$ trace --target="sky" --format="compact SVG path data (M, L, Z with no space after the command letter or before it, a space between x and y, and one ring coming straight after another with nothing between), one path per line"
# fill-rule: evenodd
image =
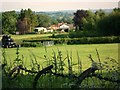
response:
M34 11L52 11L67 10L71 10L86 9L107 9L118 8L118 4L119 0L96 0L98 1L92 0L23 0L25 1L19 0L1 0L0 11L12 11L10 10L20 11L22 9L27 9L29 8L33 10Z

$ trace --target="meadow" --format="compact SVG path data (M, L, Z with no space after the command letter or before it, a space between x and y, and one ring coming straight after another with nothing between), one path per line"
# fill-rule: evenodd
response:
M3 52L3 57L2 61L7 60L7 65L3 70L3 88L34 88L34 81L38 74L34 73L31 73L22 71L17 74L17 72L14 72L12 78L14 75L16 73L17 77L16 75L13 79L10 79L10 74L12 70L13 72L15 65L14 61L18 60L16 63L18 67L19 64L20 66L19 59L20 60L24 61L22 62L22 66L28 70L36 71L38 72L44 68L45 68L50 65L53 65L55 68L55 63L50 63L50 61L54 61L56 56L56 63L58 68L54 69L53 67L52 72L55 72L56 69L58 74L56 75L50 73L41 75L41 77L36 79L38 80L36 87L39 88L71 88L73 84L74 86L77 79L78 78L74 79L73 76L69 76L70 72L71 73L78 76L82 74L83 74L84 71L91 67L92 63L89 57L90 54L95 62L99 62L99 58L100 57L100 61L105 64L106 62L110 65L115 67L107 67L102 70L102 74L101 74L103 79L100 77L97 78L93 76L94 77L86 77L82 82L80 85L80 88L119 88L119 73L116 64L113 59L118 60L118 43L113 43L115 44L95 44L67 45L60 45L35 47L30 47L10 48L2 48ZM80 62L78 65L78 61L80 60L82 64L80 69ZM61 61L64 61L63 70L61 67L63 62ZM100 71L94 72L99 75ZM68 78L64 78L67 77L63 75L67 75ZM73 66L70 65L71 61ZM98 52L97 54L96 50L96 48ZM98 58L98 54L99 54L99 57ZM72 69L72 70L70 69L71 67ZM109 61L112 60L114 61ZM39 65L40 67L37 66Z
M77 52L82 63L82 69L84 70L90 67L91 63L91 62L88 56L91 54L94 61L98 62L98 57L96 51L97 48L100 58L101 62L103 62L107 61L108 56L110 58L114 58L112 59L118 60L118 45L117 43L113 44L87 44L83 45L85 44L77 45L60 45L48 46L44 47L46 46L37 47L33 48L35 47L20 47L18 51L19 51L19 58L22 59L25 65L25 66L29 68L31 63L31 59L36 59L39 64L44 67L47 65L43 63L47 63L46 60L52 60L53 58L53 50L56 54L57 57L58 55L58 51L61 51L62 53L62 57L63 61L67 56L67 52L69 56L72 57L72 61L74 64L78 63L78 59ZM9 65L11 65L14 61L16 58L16 50L18 49L14 48L6 48L5 50L4 48L6 59ZM64 61L67 63L67 60ZM76 71L76 68L73 69Z
M34 83L35 79L39 73L41 71L47 67L48 67L53 64L52 72L45 74L44 73L40 76L41 77L36 79L38 84L36 84L35 88L70 88L75 85L78 78L74 78L72 75L78 76L83 74L84 72L85 71L92 67L93 67L93 61L92 63L91 58L97 63L98 68L100 66L99 61L102 63L103 67L101 75L102 76L102 80L101 77L93 77L95 76L90 77L87 75L85 79L81 80L81 83L78 85L74 87L76 87L80 86L80 88L107 88L111 87L112 88L117 88L120 86L119 83L119 73L118 65L117 63L113 61L118 61L118 51L119 43L110 43L108 44L75 44L71 45L63 44L56 44L52 46L45 46L29 47L9 48L1 48L2 52L2 59L4 65L4 63L8 64L4 67L3 72L3 79L2 84L3 82L3 88L34 88ZM25 38L25 40L39 38L48 38L53 35L51 34L38 34L34 35L11 35L11 36L15 41L17 43L22 42ZM15 70L13 69L20 65L22 65L22 67L33 72L37 72L38 73L33 73L27 72L23 70L18 71L20 70L14 72L11 77L10 76L11 72ZM100 73L98 69L95 73L95 74L99 75ZM56 34L56 36L59 35L60 34ZM90 55L93 56L90 58ZM10 78L14 77L13 79ZM19 74L16 73L20 72L19 73ZM114 80L113 81L113 82L110 81Z

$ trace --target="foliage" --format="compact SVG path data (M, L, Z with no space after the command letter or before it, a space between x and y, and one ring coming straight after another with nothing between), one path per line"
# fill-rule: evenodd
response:
M50 25L51 21L50 23L51 19L48 15L43 14L39 14L37 15L38 25L40 27L46 27L50 26Z
M6 34L7 33L15 33L16 31L16 25L17 19L17 15L15 11L6 11L8 12L3 12L2 15L2 32Z
M83 25L83 30L89 31L93 32L91 31L95 31L95 23L96 25L95 18L95 14L89 10L86 11L88 12L86 12L88 16L87 17L83 17L82 19Z
M76 11L78 12L74 13L74 17L73 20L76 27L76 30L83 30L83 21L82 23L83 16L84 18L88 16L87 15L86 11L82 10L78 10Z
M53 24L57 24L63 22L70 24L74 24L76 28L76 31L77 33L73 33L73 38L75 36L81 37L82 35L83 37L90 36L100 36L119 35L119 21L120 12L119 14L120 9L119 8L115 8L109 13L103 11L105 10L99 9L101 10L96 10L95 12L91 10L77 10L73 16L73 11L69 12L65 11L66 12L34 12L30 9L29 8L24 10L22 8L19 14L14 11L9 11L3 12L2 17L2 32L6 34L13 34L17 31L19 31L21 35L22 34L34 32L33 29L38 26L41 27L48 27ZM72 34L72 33L70 33L70 37ZM82 30L83 32L80 31ZM78 32L77 31L78 29Z
M99 21L97 27L100 33L101 33L106 36L116 35L120 35L119 29L120 27L120 13L115 12L117 13L113 12L115 13L111 14L108 16L104 18Z
M38 42L23 42L21 45L21 47L38 47L42 46L42 43Z
M102 35L98 33L98 32L94 30L86 31L88 30L84 30L82 31L78 31L74 32L74 31L69 32L69 38L75 38L88 37L98 37Z
M70 55L67 51L67 54L65 58L61 56L63 56L62 52L59 49L58 52L58 56L53 50L53 56L51 60L50 58L49 60L48 55L44 55L47 57L45 58L44 58L46 62L44 64L50 62L52 63L46 64L43 68L43 64L40 64L35 60L37 60L35 54L31 52L31 53L33 57L31 61L31 70L27 69L29 68L25 66L25 62L24 64L23 62L21 66L19 62L17 66L13 67L9 67L7 61L6 66L3 67L3 78L3 89L6 88L36 88L36 86L34 86L34 81L37 85L37 88L78 88L115 88L119 88L120 80L119 73L120 75L120 68L118 67L118 63L115 59L111 58L106 58L106 62L102 62L99 60L99 62L95 61L94 60L90 54L90 57L89 57L92 62L92 64L89 69L84 70L80 70L79 66L82 67L79 65L72 62L72 52ZM19 49L17 49L16 56L16 60L20 59L19 56ZM78 73L76 73L72 70L74 69L76 65L78 65ZM79 56L77 52L78 62L81 63L81 61L79 58ZM99 55L97 51L98 60L99 58L100 60ZM94 70L95 66L97 69L99 66L99 69ZM56 67L53 68L54 65L56 65ZM54 68L56 71L58 72L54 72ZM21 60L23 61L23 57ZM10 68L9 70L6 68ZM82 64L84 62L83 60ZM83 71L81 72L79 72L79 71ZM47 52L45 53L47 54ZM13 65L12 63L11 65ZM49 68L50 66L50 70ZM71 69L72 67L73 69ZM37 83L38 81L38 85ZM4 54L5 56L5 53ZM37 68L38 67L40 68ZM45 67L47 68L44 68ZM101 71L103 72L100 72ZM35 75L36 74L38 75Z
M88 10L84 11L84 14L82 10L80 11L79 9L74 15L74 23L77 29L77 26L80 26L79 30L81 30L82 28L83 32L79 31L75 33L73 32L72 34L70 31L70 37L75 37L73 36L79 37L86 36L84 37L93 36L108 36L117 35L118 37L119 33L120 19L120 17L119 8L114 8L112 12L108 14L109 13L105 13L102 9L96 11L95 13L90 11L91 10Z
M25 10L27 9L23 10L23 8L20 13L19 18L17 24L17 26L18 30L22 33L20 34L25 34L27 32L32 32L34 27L38 25L37 17L34 12L33 13L31 9Z

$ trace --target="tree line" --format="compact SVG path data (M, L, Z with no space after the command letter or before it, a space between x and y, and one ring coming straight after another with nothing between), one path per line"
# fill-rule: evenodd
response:
M55 22L52 20L51 19L48 15L42 14L34 14L36 13L31 10L32 9L27 9L23 10L23 9L19 12L21 13L16 13L16 11L11 11L3 12L2 15L2 33L5 34L10 34L8 33L12 34L16 32L17 31L19 31L23 34L33 32L33 28L39 26L47 27L51 25L51 23Z
M111 13L107 13L102 10L101 9L96 11L95 13L89 10L77 10L76 14L75 12L74 15L74 19L73 17L74 24L76 28L76 32L78 33L79 32L83 33L83 32L85 33L86 32L90 34L91 33L95 32L95 34L100 35L108 36L113 35L120 35L120 8L114 8Z
M20 13L16 13L16 11L7 11L2 13L2 33L5 34L12 34L16 32L16 31L20 31L23 34L31 32L33 32L33 28L39 26L47 27L51 25L52 24L56 24L60 22L66 22L72 24L74 24L75 28L76 34L81 33L78 36L82 33L84 34L89 33L87 34L94 33L97 35L106 35L104 36L111 35L120 35L119 29L120 27L120 8L114 8L111 13L107 13L102 10L101 9L94 12L93 12L90 10L78 10L73 14L73 18L70 17L66 15L64 17L60 18L50 17L49 15L45 14L38 14L34 12L30 9L24 9L26 10L21 9Z

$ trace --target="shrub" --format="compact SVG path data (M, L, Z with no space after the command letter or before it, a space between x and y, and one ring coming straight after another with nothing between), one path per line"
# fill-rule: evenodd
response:
M40 42L24 42L20 45L23 47L38 47L42 46L42 43Z

